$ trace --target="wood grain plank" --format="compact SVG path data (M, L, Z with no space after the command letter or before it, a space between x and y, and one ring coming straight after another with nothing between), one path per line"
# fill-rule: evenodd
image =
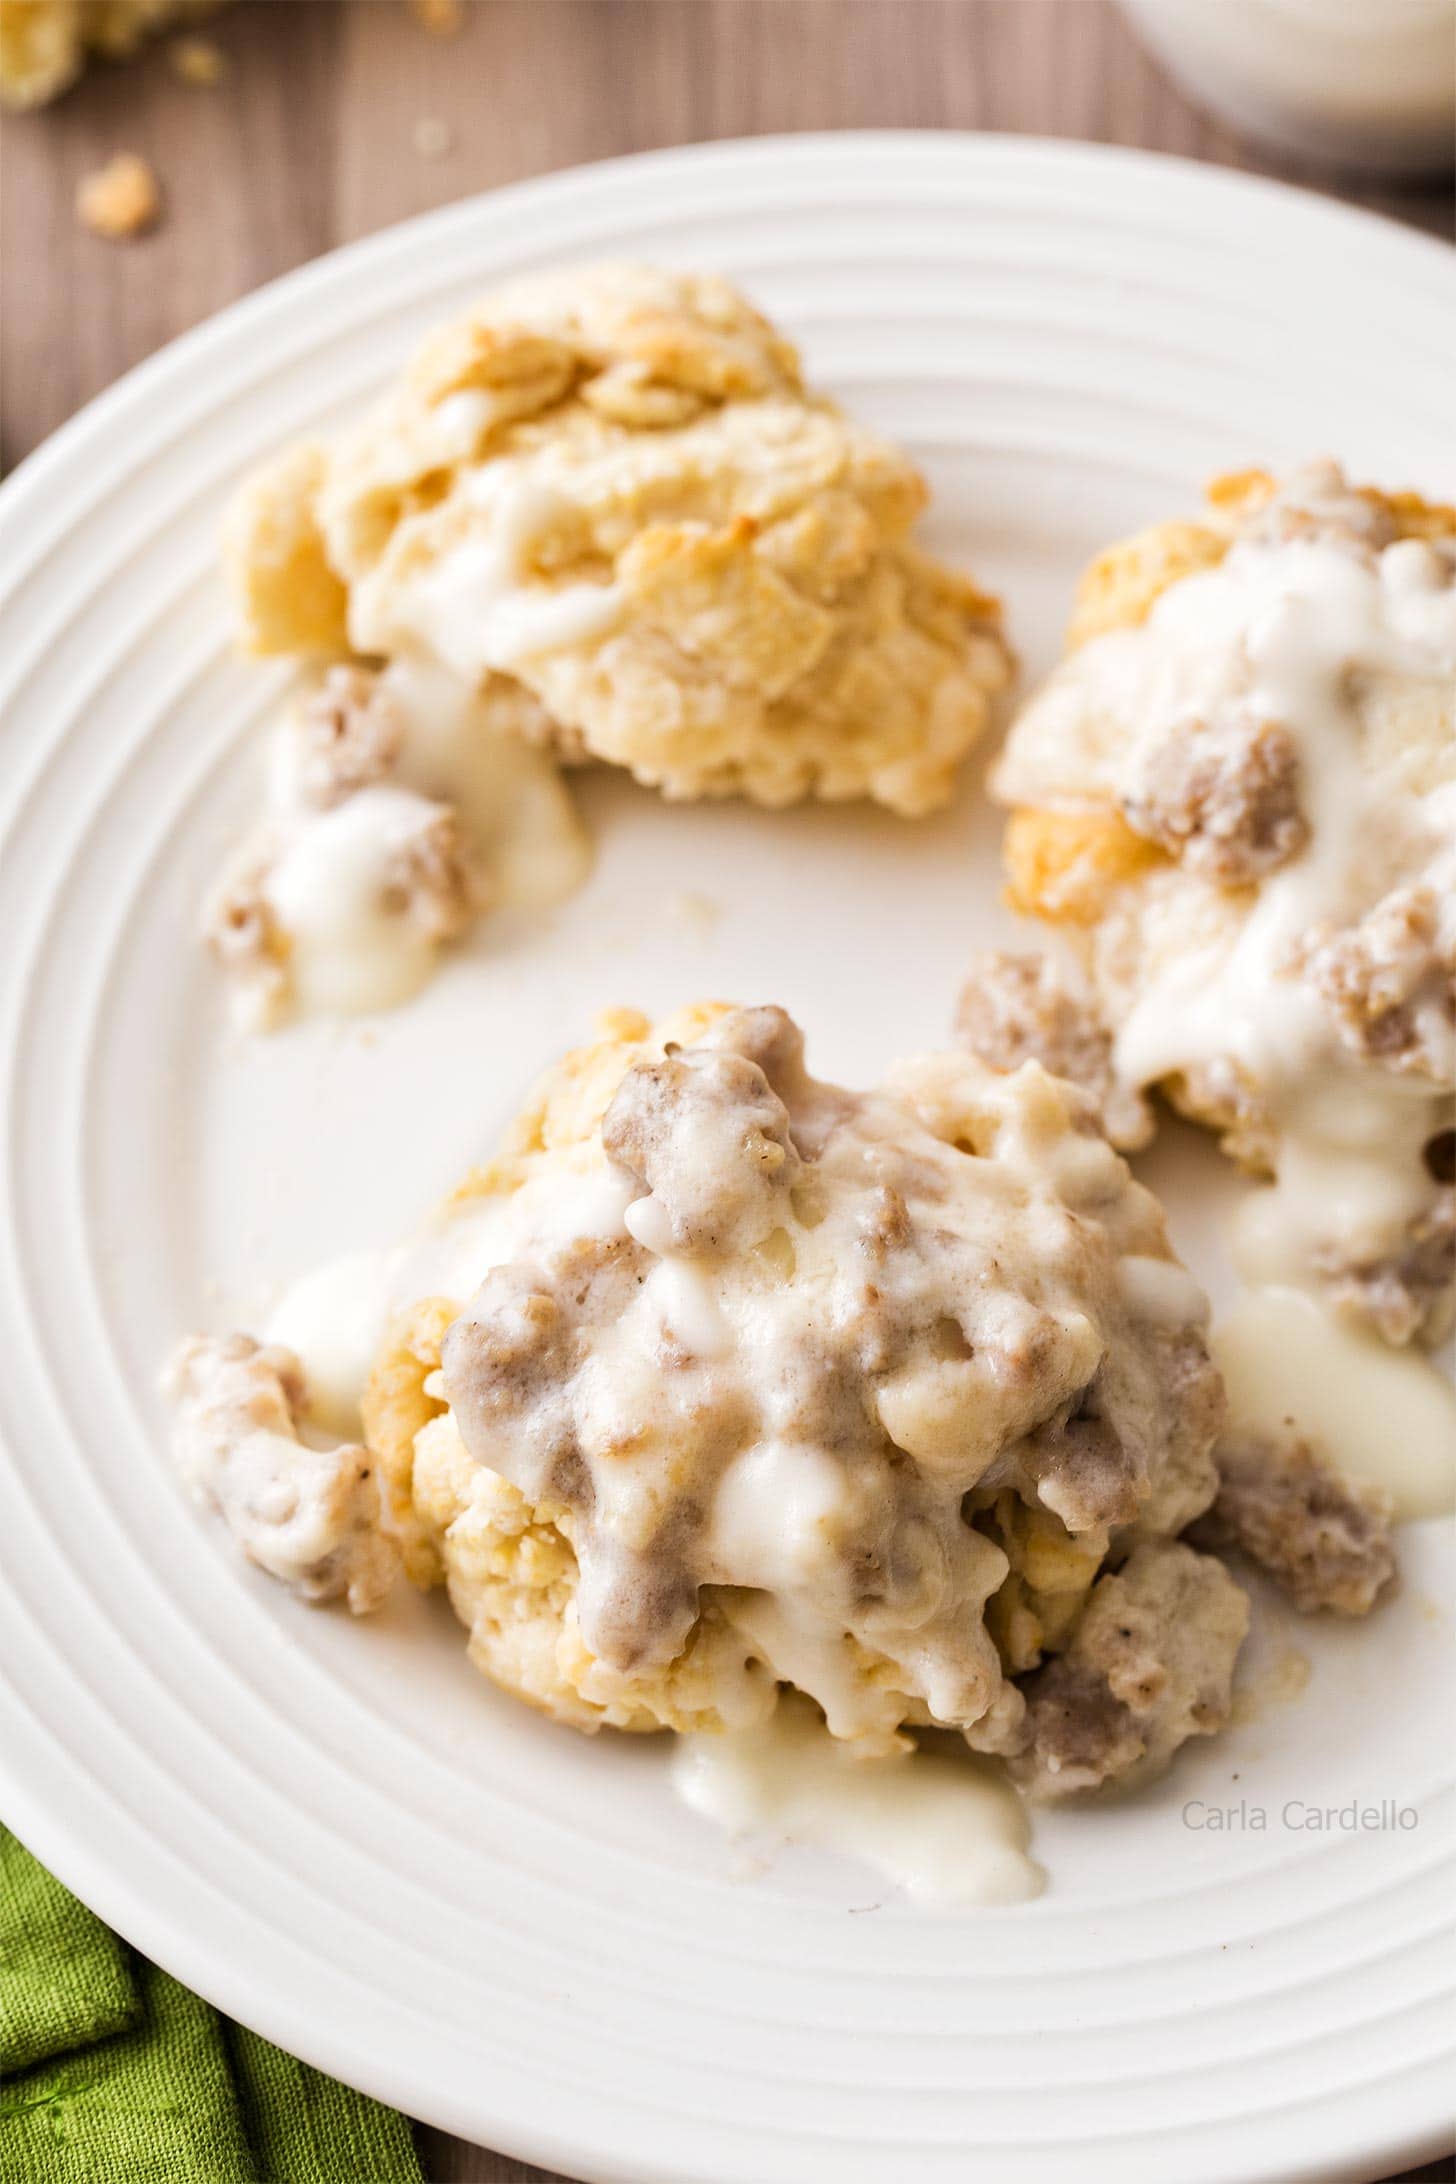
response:
M287 66L279 66L274 7L239 9L225 26L232 69L225 89L203 93L179 81L160 47L126 67L99 68L53 109L0 121L0 266L5 306L0 318L0 458L8 468L84 401L154 349L272 276L317 255L336 239L329 140L339 115L333 87L341 18L335 8L303 0L287 25ZM73 214L77 181L119 149L141 152L164 179L166 214L154 232L122 245L82 231Z
M1132 143L1323 185L1445 235L1456 234L1451 194L1367 187L1261 155L1192 109L1141 51L1106 0L469 0L459 38L427 37L398 0L247 0L220 17L214 31L233 64L225 86L208 94L177 81L160 46L125 67L96 69L53 110L0 121L0 252L5 308L0 324L0 459L10 466L83 402L143 356L238 294L342 241L474 191L550 169L659 145L755 133L851 126L984 127ZM112 151L138 149L156 163L168 191L167 218L153 235L123 246L82 233L71 214L77 180ZM433 158L419 148L420 122L444 123L450 148Z
M0 462L9 467L119 373L223 304L335 244L485 188L580 162L677 143L774 132L870 126L995 129L1143 146L1317 186L1452 239L1456 215L1449 187L1399 191L1265 155L1191 107L1135 42L1108 0L470 0L458 38L427 37L398 0L243 0L213 28L232 65L225 85L208 94L179 83L160 48L121 69L98 69L52 111L0 121ZM118 247L82 233L72 215L77 180L118 148L151 157L168 189L167 219L152 236ZM543 2172L422 2128L420 2147L430 2184L552 2184ZM1441 2162L1412 2172L1403 2184L1451 2184L1456 2168ZM421 122L444 124L446 149L422 147Z
M429 2184L570 2184L567 2180L481 2148L472 2146L435 2131L417 2127L416 2135L422 2166Z

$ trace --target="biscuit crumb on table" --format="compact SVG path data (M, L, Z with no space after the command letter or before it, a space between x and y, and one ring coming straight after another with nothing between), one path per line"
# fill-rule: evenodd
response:
M456 35L464 25L464 0L409 0L411 13L424 29L432 35L446 37Z
M413 147L418 156L429 159L444 158L454 147L455 135L448 122L438 117L424 115L415 122L412 135Z
M219 4L219 0L0 0L0 104L22 109L45 106L74 84L93 56L114 60L127 58L164 27L206 16Z
M174 74L190 86L205 89L217 88L228 72L228 57L215 41L201 36L184 36L174 40L169 49L168 60Z
M81 180L75 205L81 223L99 237L121 240L134 238L150 229L160 216L162 201L158 179L148 162L136 154L121 153Z

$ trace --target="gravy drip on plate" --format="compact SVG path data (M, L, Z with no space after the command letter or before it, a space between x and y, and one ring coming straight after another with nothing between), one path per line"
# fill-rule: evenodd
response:
M814 1707L788 1694L767 1719L747 1729L679 1738L672 1764L673 1783L684 1803L733 1835L758 1834L835 1851L870 1865L911 1898L952 1907L1020 1902L1041 1893L1045 1876L1028 1854L1030 1830L1022 1802L999 1768L970 1754L908 1749L868 1756L830 1737Z
M1392 1349L1368 1330L1336 1314L1304 1291L1272 1286L1248 1293L1214 1331L1213 1348L1228 1390L1230 1431L1277 1435L1291 1426L1357 1485L1377 1487L1389 1495L1394 1517L1405 1520L1447 1515L1456 1503L1456 1393L1441 1372L1417 1351Z
M397 1005L427 981L441 948L487 909L554 902L581 882L589 860L586 840L553 759L517 732L523 699L486 684L478 693L437 667L403 657L383 671L340 666L286 715L273 739L266 818L231 866L209 916L213 949L235 976L239 1015L250 1026L266 1025L294 1006L308 1012L352 1013Z

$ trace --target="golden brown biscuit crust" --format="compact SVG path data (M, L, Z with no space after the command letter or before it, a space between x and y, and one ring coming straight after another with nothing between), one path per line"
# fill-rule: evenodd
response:
M603 758L673 798L745 794L765 804L869 796L909 816L943 803L1011 668L994 599L917 549L909 533L928 495L906 457L805 387L795 349L722 280L611 266L511 286L430 337L363 423L323 448L290 451L245 488L228 527L228 550L246 641L259 652L433 652L469 681L491 668L517 678L544 706L550 740L564 759Z
M61 94L78 77L91 53L117 59L129 55L146 39L171 23L198 18L212 12L220 0L4 0L0 8L0 102L20 109L43 105Z

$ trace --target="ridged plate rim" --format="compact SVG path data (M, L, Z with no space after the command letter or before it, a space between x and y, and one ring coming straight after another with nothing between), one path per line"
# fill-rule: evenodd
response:
M1277 303L1262 289L1264 316L1300 305L1313 329L1338 323L1339 309L1318 276L1335 265L1399 316L1385 327L1387 340L1405 339L1407 357L1436 346L1456 307L1456 265L1441 245L1312 196L1150 155L1035 140L865 132L849 136L767 139L653 154L545 178L447 208L347 247L271 285L171 345L88 407L0 488L0 661L0 681L20 691L55 658L44 620L37 628L24 608L32 592L44 594L50 564L86 566L87 530L145 506L147 468L195 436L205 448L209 427L229 406L267 382L268 368L257 353L266 339L271 359L283 364L314 348L340 350L351 331L391 316L402 293L417 301L433 284L453 295L466 277L488 279L499 261L520 259L520 231L542 222L554 254L611 251L613 233L635 222L673 231L672 256L691 263L694 235L743 221L769 255L786 247L794 219L862 206L867 220L901 225L906 245L901 264L877 269L883 279L914 282L919 224L928 215L952 228L973 209L986 224L979 232L987 263L1008 278L1022 268L1027 246L1040 243L1054 264L1069 236L1083 235L1094 262L1106 231L1128 256L1127 278L1136 281L1140 252L1154 265L1159 247L1185 246L1195 231L1209 252L1239 252L1252 265L1279 262L1288 268ZM547 2070L506 2084L482 2085L459 2041L440 2040L436 2067L417 2048L404 2059L389 2039L412 2016L420 2018L426 2041L441 2028L402 1996L396 2018L366 2029L358 2022L324 2026L320 2009L362 1992L360 1974L326 1968L259 1919L257 1905L218 1904L206 1872L190 1869L174 1843L153 1867L108 1856L107 1815L118 1825L137 1792L137 1746L82 1751L61 1742L35 1713L63 1661L67 1643L41 1605L28 1625L15 1623L15 1606L46 1566L41 1559L21 1573L0 1614L7 1639L0 1666L0 1809L71 1886L132 1940L223 2007L321 2066L435 2121L550 2165L593 2178L737 2184L750 2163L764 2176L871 2176L862 2163L875 2134L846 2125L843 2132L808 2125L792 2106L795 2077L847 2092L862 2064L834 2052L845 2031L823 2020L817 2037L805 2024L799 2050L788 2044L775 2071L761 2066L732 2096L743 2113L735 2126L698 2091L693 2098L662 2099L654 2111L613 2103L610 2087L581 2088ZM1294 2110L1252 2097L1228 2119L1237 2126L1240 2178L1355 2177L1438 2148L1446 2125L1442 2054L1412 2026L1412 2048L1421 2058L1403 2072L1385 2068L1366 2087L1349 2078L1321 2118L1327 2146L1335 2125L1344 2148L1342 2159L1301 2154ZM1357 1845L1332 1849L1319 1874L1320 1907L1292 1923L1309 1925L1339 1907L1373 1921L1382 1898L1400 1899L1408 1940L1355 1952L1345 1971L1387 1964L1385 1994L1402 1996L1368 2023L1435 2006L1432 1959L1417 1948L1417 1894L1436 1887L1434 1872L1391 1876ZM1193 2132L1173 2128L1121 2125L1070 2140L1019 2143L1003 2136L982 2139L987 2175L1030 2178L1055 2173L1047 2165L1081 2155L1098 2173L1155 2174L1164 2163L1192 2176ZM9 1348L26 1341L25 1368L52 1399L60 1376L48 1362L40 1320L28 1312L28 1271L18 1257L37 1205L50 1204L85 1260L84 1195L60 1204L61 1185L16 1174L8 1164L0 1324ZM26 831L26 798L56 793L51 777L75 762L68 742L33 747L0 800L0 818L21 820L15 844L34 846L35 828ZM952 2108L941 2131L903 2141L903 2159L918 2153L927 2179L952 2161L963 2178L981 2172L963 2113ZM83 1089L107 995L99 957L90 984L82 1070L60 1104L75 1135L68 1150L84 1164L86 1124ZM44 1552L56 1553L55 1537L22 1530L23 1505L36 1485L9 1447L0 1451L0 1509ZM13 972L33 960L22 945L0 977L0 1003L39 1040L44 1038L44 990L17 990ZM62 654L69 648L81 673L89 671L88 602L60 583ZM69 911L58 885L34 907L34 952L62 950ZM957 1983L951 1965L928 1963L899 1971L908 1983L930 1981L922 1999ZM74 1455L85 1434L62 1402L55 1415L60 1439ZM101 1602L113 1615L111 1634L122 1645L149 1641L125 1626L126 1605ZM125 532L94 550L109 555L103 574L124 577ZM139 887L153 868L159 834L135 842ZM181 508L216 491L210 474L199 487L185 477L173 499ZM97 675L102 688L122 669L132 641L129 632ZM641 2045L597 2026L599 2040L630 2061ZM158 1883L169 1870L189 1909L164 1903ZM73 846L81 845L106 796L94 791ZM8 1028L0 1057L9 1072L25 1065ZM1048 1945L1067 1915L1048 1904L1041 1927ZM521 1998L518 2012L551 2030L551 2012ZM98 1292L85 1298L86 1324L102 1328L104 1309ZM263 1965L260 1958L280 1949L292 1959L289 1973ZM1204 2159L1224 2160L1205 2125L1199 2128ZM441 1991L454 1991L459 1971L441 1957ZM117 785L123 791L134 751L118 750ZM73 1696L89 1696L87 1673L78 1666L69 1686ZM857 242L841 229L844 266L852 270ZM556 2101L561 2121L545 2124L536 2102ZM56 1581L58 1601L74 1577L61 1557ZM754 2081L765 2106L760 2121L747 2116ZM1143 1972L1163 1961L1134 1954L1126 1970ZM184 582L160 602L158 615L173 613ZM291 1879L308 1895L308 1878L276 1870L278 1886ZM1044 282L1038 309L1061 307ZM93 1513L99 1527L113 1524L116 1513L99 1507ZM952 2094L942 2081L923 2089L922 2098ZM746 2073L724 2057L723 2077L737 2080ZM584 1949L583 1974L605 1977ZM175 1610L184 1623L197 1604L189 1597ZM204 676L211 653L199 650L195 673ZM888 2162L897 2149L889 2138L878 2141ZM776 206L786 215L765 230L764 222ZM1038 1977L1035 1951L1021 1979ZM1190 1958L1207 1951L1207 1940L1188 1945ZM1390 353L1368 351L1371 371ZM76 1607L82 1618L100 1610L89 1601ZM976 298L967 298L968 322L976 324ZM1185 2013L1193 2020L1207 2014L1202 2004ZM944 374L953 401L954 365ZM725 1968L720 1947L704 1949ZM628 1917L612 1906L606 1923ZM1269 1893L1278 1894L1279 1877L1269 1875ZM253 1952L246 1965L229 1950ZM354 1854L341 1844L341 1868ZM140 1409L128 1429L141 1431Z

